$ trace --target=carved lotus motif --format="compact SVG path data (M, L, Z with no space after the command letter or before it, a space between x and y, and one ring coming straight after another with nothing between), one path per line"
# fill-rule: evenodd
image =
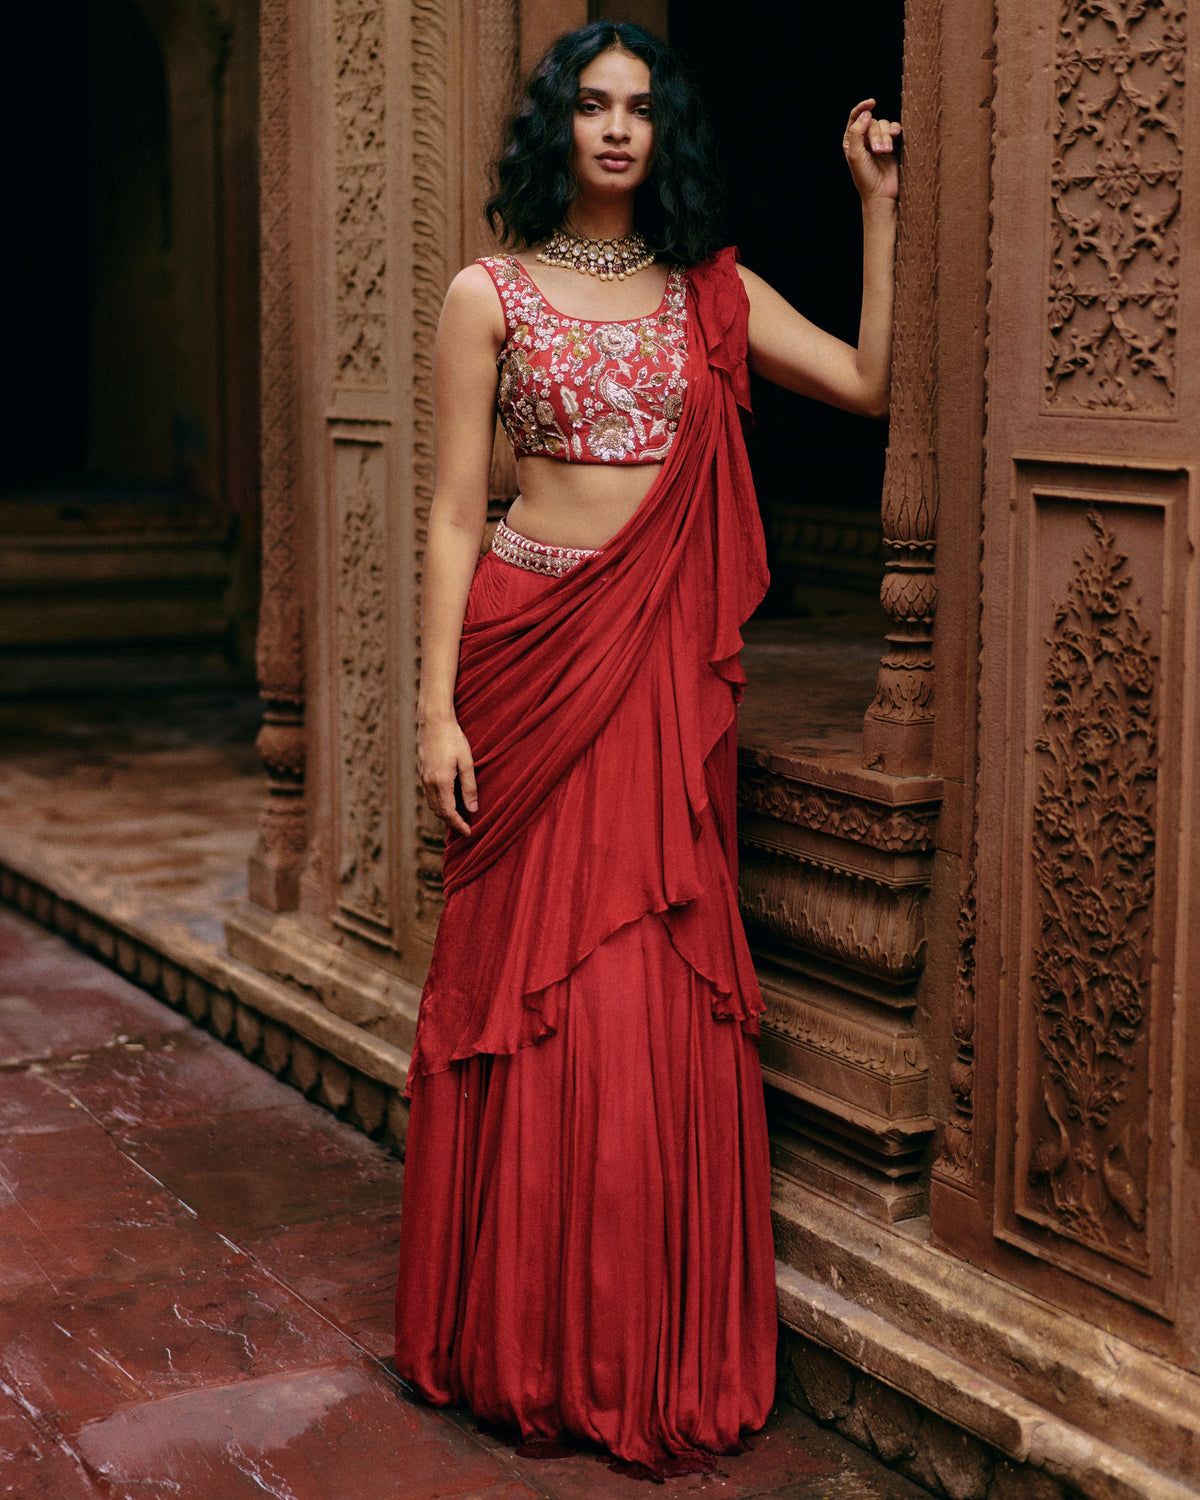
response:
M1153 668L1150 660L1145 652L1134 649L1127 649L1114 657L1114 667L1123 685L1130 691L1140 694L1148 694L1153 684Z
M1180 21L1171 20L1164 30L1161 59L1164 70L1175 80L1182 84L1186 61L1186 35Z
M1096 165L1094 182L1096 192L1110 207L1123 208L1138 191L1141 185L1141 164L1139 156L1124 145L1113 144Z

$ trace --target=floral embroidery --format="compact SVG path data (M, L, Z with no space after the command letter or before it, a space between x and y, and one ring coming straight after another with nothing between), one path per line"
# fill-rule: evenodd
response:
M497 406L517 457L536 455L587 462L626 463L660 462L667 456L682 412L686 358L686 289L683 273L672 267L660 309L645 318L601 324L561 316L545 300L519 262L509 256L483 259L503 303L507 338L498 362Z
M619 461L634 451L634 437L629 421L621 415L615 413L600 418L592 423L587 439L588 448L602 461Z

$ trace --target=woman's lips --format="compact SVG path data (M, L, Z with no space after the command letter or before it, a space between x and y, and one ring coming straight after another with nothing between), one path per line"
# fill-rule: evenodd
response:
M597 160L605 167L614 170L623 170L632 165L633 158L628 155L617 153L605 153L598 155Z

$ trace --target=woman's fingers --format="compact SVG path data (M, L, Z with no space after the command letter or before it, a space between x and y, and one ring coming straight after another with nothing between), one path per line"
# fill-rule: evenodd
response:
M843 140L843 147L857 190L864 201L896 197L898 186L896 143L901 133L900 122L875 117L873 111L876 101L873 97L858 102L851 110Z
M459 781L463 801L468 811L474 813L478 807L477 789L472 761L467 761L459 765Z
M893 152L895 139L902 133L899 122L875 117L872 113L876 101L873 97L861 101L851 109L842 147L849 152L857 137L871 152Z
M431 777L424 784L427 802L433 814L463 834L469 834L471 828L458 810L455 793L456 779L452 776L444 780L439 780Z
M439 818L461 833L468 834L471 829L461 811L456 789L461 792L461 805L471 814L478 810L478 800L473 759L469 743L453 719L424 722L418 730L418 770L429 808Z

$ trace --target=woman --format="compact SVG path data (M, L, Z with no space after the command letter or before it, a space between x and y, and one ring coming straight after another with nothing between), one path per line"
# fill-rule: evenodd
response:
M735 745L739 631L767 587L762 535L741 435L750 367L787 387L872 416L886 412L898 127L855 105L843 143L864 210L864 301L857 350L816 328L715 241L707 190L712 168L706 130L668 49L635 25L596 22L560 39L538 66L512 120L488 214L520 252L468 266L447 293L437 348L437 485L426 550L419 765L430 808L447 823L446 907L422 1004L413 1064L397 1313L397 1372L432 1403L466 1400L480 1418L518 1427L527 1444L575 1433L658 1475L706 1468L767 1419L774 1386L775 1303L766 1129L755 1039L762 1004L736 906ZM521 493L480 563L496 405L517 455Z

